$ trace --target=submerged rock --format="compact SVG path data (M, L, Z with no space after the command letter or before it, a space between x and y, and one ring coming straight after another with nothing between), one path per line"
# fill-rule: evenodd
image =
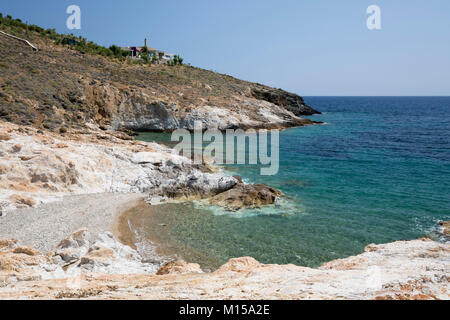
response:
M221 193L209 199L211 204L221 206L230 211L237 211L244 208L258 208L265 205L274 204L277 198L283 196L282 192L276 189L267 186L263 184L249 185L243 183L239 183L229 190Z

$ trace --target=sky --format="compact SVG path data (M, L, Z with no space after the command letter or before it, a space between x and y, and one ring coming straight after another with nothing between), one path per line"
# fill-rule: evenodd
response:
M80 35L102 45L142 46L146 37L151 47L182 55L186 63L246 80L261 83L307 96L395 96L450 95L450 1L446 0L266 0L135 0L131 1L103 0L16 0L0 2L0 12L46 28L54 28L59 32ZM70 30L66 28L67 7L73 4L81 8L81 30ZM369 30L365 24L369 15L366 11L369 5L378 5L381 10L381 30Z

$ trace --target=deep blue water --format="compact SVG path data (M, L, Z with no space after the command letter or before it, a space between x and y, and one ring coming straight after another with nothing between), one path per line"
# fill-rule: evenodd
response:
M204 261L204 265L217 266L233 257L250 255L265 263L291 263L308 266L317 266L324 262L360 253L367 244L417 238L424 235L433 235L438 220L450 220L450 97L305 97L306 102L324 113L310 118L327 124L288 129L280 133L280 170L276 176L260 176L258 167L246 166L234 166L226 168L251 183L263 183L281 189L288 197L282 204L261 210L247 211L238 215L220 215L218 211L210 208L201 209L191 204L161 206L163 213L156 219L167 226L165 230L177 254L187 259ZM151 133L140 137L145 140L153 140Z

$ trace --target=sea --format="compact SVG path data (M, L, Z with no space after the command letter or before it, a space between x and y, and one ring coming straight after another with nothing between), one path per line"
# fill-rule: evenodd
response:
M141 249L149 255L156 255L199 263L204 269L213 270L234 257L250 256L265 264L294 264L300 266L317 267L325 262L362 253L365 246L372 243L379 244L428 236L438 238L437 228L439 220L450 220L450 97L305 97L306 102L323 114L307 117L324 124L282 130L279 135L279 172L272 176L262 176L258 165L240 165L222 166L222 170L233 175L240 175L247 183L262 183L280 189L286 196L273 205L259 209L244 210L234 213L196 201L163 204L139 209L129 222ZM156 133L141 133L138 138L144 141L154 141L171 145L170 134Z

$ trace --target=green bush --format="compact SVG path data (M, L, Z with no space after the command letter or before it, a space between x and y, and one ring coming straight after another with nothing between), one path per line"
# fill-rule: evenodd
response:
M109 47L109 51L110 49L114 56L114 57L119 58L123 57L127 57L129 54L129 52L125 50L123 50L119 47L115 45L113 45Z
M172 65L183 65L183 57L182 59L179 55L175 55L172 61L173 62Z
M149 54L144 52L145 53L141 53L141 56L140 54L142 60L146 63L149 63L150 59Z
M110 46L109 48L112 52L114 56L119 57L121 56L121 50L118 46L114 45Z

